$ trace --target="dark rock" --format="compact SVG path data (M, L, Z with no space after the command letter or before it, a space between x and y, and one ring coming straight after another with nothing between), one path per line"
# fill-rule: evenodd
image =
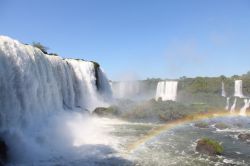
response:
M102 117L107 116L113 116L118 115L118 108L116 107L109 107L107 108L103 107L99 107L95 109L92 114L97 115Z
M223 152L223 148L217 141L206 138L204 138L199 140L198 140L196 148L196 152L197 151L200 153L210 155L210 156L219 155Z
M8 148L5 142L5 141L0 138L0 166L2 165L6 165L5 164L7 161L7 154Z
M193 126L200 128L209 128L209 124L205 122L198 122L200 123L195 123L195 125Z
M215 127L218 129L223 130L229 128L229 126L223 123L219 123L215 124Z
M249 142L250 140L250 133L244 133L246 134L243 133L239 135L238 136L238 137L240 140Z
M243 127L243 124L239 123L235 123L234 126L241 128Z

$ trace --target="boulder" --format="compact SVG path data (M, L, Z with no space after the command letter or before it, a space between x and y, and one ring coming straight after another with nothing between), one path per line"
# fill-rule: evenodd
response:
M200 153L212 156L216 155L220 155L223 151L223 148L217 141L206 138L205 138L198 140L196 147L196 151Z
M229 126L223 123L219 123L215 124L215 127L218 129L223 130L229 128Z
M7 161L7 154L8 148L4 140L0 138L0 166L2 165L6 165L5 164Z
M103 117L108 116L113 116L118 115L118 109L115 107L106 107L108 108L104 107L99 107L95 109L92 114Z
M241 128L243 127L243 124L239 123L235 123L234 126Z
M238 137L240 140L250 142L250 133L242 133L238 135Z
M205 122L198 122L197 124L196 122L194 126L200 128L209 128L209 124Z

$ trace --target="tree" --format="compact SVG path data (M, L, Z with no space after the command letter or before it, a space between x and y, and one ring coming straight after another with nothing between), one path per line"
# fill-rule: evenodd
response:
M226 76L222 75L221 74L220 78L223 82L224 81L226 80Z
M48 54L47 50L49 49L49 48L43 45L39 42L33 42L32 45L37 48L41 50L44 54Z
M238 79L240 79L240 76L236 75L233 75L231 78L235 80Z

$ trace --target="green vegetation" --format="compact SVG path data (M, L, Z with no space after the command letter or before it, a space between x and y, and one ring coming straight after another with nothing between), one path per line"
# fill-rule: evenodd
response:
M125 120L131 121L142 122L147 122L166 123L164 122L175 120L186 117L191 117L192 114L202 113L206 113L208 109L209 108L205 105L201 104L195 105L196 104L190 105L185 105L177 102L169 101L156 101L152 99L152 100L135 103L129 100L123 101L120 100L115 106L110 106L112 107L110 108L115 107L119 114L114 115ZM111 107L107 108L108 109Z
M48 47L47 47L43 45L39 42L33 42L32 45L37 48L41 50L44 54L48 54L48 53L47 50L48 52Z
M73 60L82 61L86 61L83 59L76 58L76 59ZM73 58L72 57L72 59L73 59Z
M92 62L94 64L94 68L97 69L100 67L100 64L94 61L89 61Z
M53 56L60 56L56 53L48 53L49 48L45 46L39 42L34 42L33 41L32 46L38 48L39 49L45 54Z
M48 55L55 56L60 56L56 53L48 53Z
M118 108L114 106L106 108L103 107L100 107L96 108L93 112L94 115L97 115L103 117L110 117L117 116L119 113Z
M247 73L240 76L236 75L231 77L227 77L222 75L217 77L202 77L188 78L184 76L178 79L178 90L177 101L187 105L201 103L199 104L204 104L210 107L220 109L224 109L226 101L226 98L221 96L221 91L222 81L224 85L227 96L234 96L234 81L237 79L241 79L243 82L243 92L245 96L250 96L250 72ZM154 96L157 84L162 79L148 79L140 81L143 85L143 91L146 91L152 95L150 96ZM244 103L243 99L238 98L237 103L236 109L239 109ZM229 103L233 103L234 99L235 98L231 98Z
M209 128L209 124L206 122L199 122L194 124L196 125L194 126L201 128Z
M229 128L229 126L224 123L219 123L215 124L215 127L222 130L225 129Z
M211 155L217 154L221 154L224 150L223 146L219 144L216 140L213 140L208 138L204 138L200 140L199 140L197 144L196 150L200 152L205 153Z
M234 89L234 79L232 78L228 78L224 76L219 76L221 77L205 77L187 78L185 77L179 80L179 90L184 91L191 93L206 93L220 95L221 93L221 85L223 81L224 83L225 89L227 93L228 96L233 95Z

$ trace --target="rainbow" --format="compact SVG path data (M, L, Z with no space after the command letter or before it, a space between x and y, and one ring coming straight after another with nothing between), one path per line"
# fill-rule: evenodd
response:
M180 125L196 121L202 120L219 117L237 117L241 116L237 113L231 113L223 111L219 111L217 112L200 113L196 114L190 115L180 119L171 121L154 129L149 131L146 135L142 136L141 138L136 141L132 143L127 146L127 153L131 153L136 150L139 146L144 144L148 141L159 135L163 132L177 126L178 125ZM246 113L245 116L250 117L250 113Z

